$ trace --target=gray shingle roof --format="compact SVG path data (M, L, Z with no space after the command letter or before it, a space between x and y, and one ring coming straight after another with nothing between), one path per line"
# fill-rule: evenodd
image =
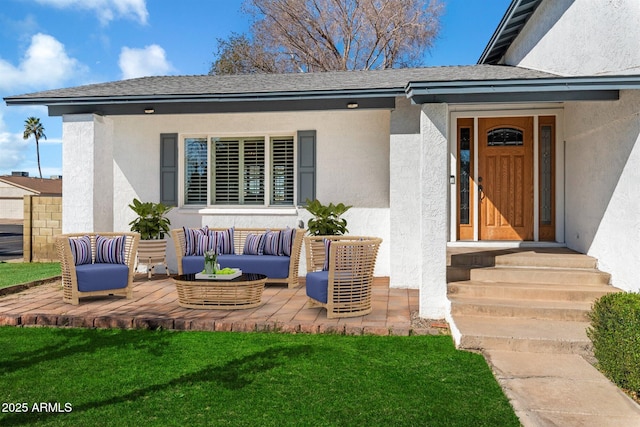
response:
M283 74L261 74L218 76L203 75L193 76L169 76L147 77L38 92L4 98L10 104L30 103L34 101L44 104L54 104L58 101L73 99L106 99L176 97L244 95L252 94L258 97L266 94L281 93L297 93L349 91L364 92L377 90L402 93L409 82L416 81L469 81L549 78L557 75L516 67L489 65L474 65L472 66L456 66L381 70Z
M4 98L8 105L47 105L51 116L70 114L137 115L146 113L163 114L185 114L343 109L354 103L361 108L394 108L396 96L408 96L416 103L562 102L567 101L618 99L620 89L640 89L640 76L600 76L566 77L534 70L511 66L480 64L480 65L358 71L286 74L264 74L217 76L170 76L148 77L39 92Z

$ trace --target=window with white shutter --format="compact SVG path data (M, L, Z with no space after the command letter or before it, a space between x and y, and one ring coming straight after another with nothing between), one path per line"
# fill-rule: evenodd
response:
M242 183L243 192L241 194L241 199L240 204L251 204L264 205L265 201L265 146L264 139L245 139L241 141L242 147L242 166L243 170Z
M184 201L185 205L207 205L207 172L208 168L207 155L207 138L186 138L184 145L185 149L184 159L185 157L185 176Z
M218 205L293 206L295 202L294 188L296 176L295 137L291 136L251 137L204 137L184 138L184 205Z
M294 142L293 137L280 137L271 139L271 168L272 172L271 179L271 205L293 205L294 201Z
M212 194L211 196L212 204L240 204L239 192L240 162L240 141L237 139L222 139L212 138L212 178L211 182L212 188Z
M213 166L212 183L212 205L237 205L254 204L263 205L265 197L264 185L265 175L265 150L263 138L212 138L212 157L211 161Z

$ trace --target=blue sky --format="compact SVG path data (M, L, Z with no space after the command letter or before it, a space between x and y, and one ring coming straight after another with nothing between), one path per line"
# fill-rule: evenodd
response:
M9 96L51 89L151 75L184 75L207 74L217 49L216 38L226 38L232 31L243 33L249 26L248 17L241 12L241 0L0 0L0 97ZM440 34L431 51L425 53L424 62L425 66L475 64L508 6L511 0L442 0L445 5ZM7 107L3 101L0 105L0 176L15 171L27 171L32 176L38 176L34 139L23 141L24 120L30 116L40 117L47 137L40 145L41 162L43 177L62 174L61 156L62 122L61 117L48 117L46 107Z

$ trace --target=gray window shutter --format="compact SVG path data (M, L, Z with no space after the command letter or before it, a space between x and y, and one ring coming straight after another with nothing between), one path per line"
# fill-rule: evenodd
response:
M173 206L177 206L178 168L178 134L160 134L160 141L160 202L166 205Z
M297 169L298 173L298 194L297 201L298 205L304 205L307 199L311 200L315 200L316 196L316 130L308 130L306 131L298 131L298 165Z

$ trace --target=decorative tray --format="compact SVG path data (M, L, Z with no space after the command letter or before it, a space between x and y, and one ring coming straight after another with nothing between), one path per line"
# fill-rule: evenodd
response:
M235 273L227 274L218 274L196 273L196 279L213 280L230 280L239 277L243 272L239 269L233 269Z

